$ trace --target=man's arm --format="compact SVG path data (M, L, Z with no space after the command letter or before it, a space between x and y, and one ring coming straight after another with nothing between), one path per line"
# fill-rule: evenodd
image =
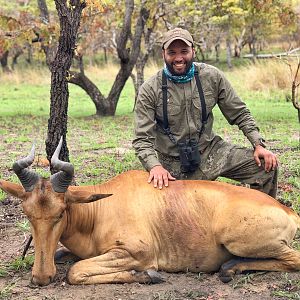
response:
M268 173L271 169L275 169L278 165L278 160L275 154L265 148L264 144L262 143L263 139L259 132L259 129L256 124L255 121L246 105L236 94L234 90L229 82L222 73L219 73L218 88L218 104L223 114L231 125L237 125L244 134L248 139L254 148L254 158L258 166L262 165L260 159L263 159L265 163L265 169Z
M154 145L155 143L155 134L156 136L155 128L156 124L155 117L155 106L154 102L155 96L146 82L140 89L137 100L134 119L135 119L135 137L132 144L136 152L137 156L146 170L150 172L148 180L148 183L153 182L154 187L162 188L164 184L164 186L168 186L168 180L176 180L167 170L162 167L157 157Z

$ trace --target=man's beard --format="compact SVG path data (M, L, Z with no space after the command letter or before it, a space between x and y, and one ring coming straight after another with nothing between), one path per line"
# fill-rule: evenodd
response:
M193 63L194 59L189 60L191 61L187 61L185 71L184 73L178 73L174 70L173 65L168 63L165 60L165 63L168 69L172 75L178 76L182 75L186 75L187 73L190 69Z

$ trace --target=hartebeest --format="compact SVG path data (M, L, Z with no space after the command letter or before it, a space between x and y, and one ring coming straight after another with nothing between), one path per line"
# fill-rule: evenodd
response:
M143 171L129 171L119 175L106 183L92 186L70 186L73 175L73 166L58 159L61 146L60 142L51 161L52 166L61 171L46 179L40 178L36 173L26 168L32 164L34 157L34 147L29 156L16 162L13 168L23 185L0 180L1 189L23 200L22 204L24 212L30 221L35 249L35 258L32 274L32 282L41 285L47 285L54 278L56 271L54 260L54 255L59 241L74 254L83 259L72 266L68 274L68 281L72 284L81 284L133 282L157 282L161 280L158 270L170 272L186 271L199 272L212 272L220 270L219 277L224 282L231 280L234 274L247 270L300 271L300 252L292 249L290 245L300 224L300 218L296 213L269 196L257 191L224 183L205 181L172 181L169 187L159 190L146 183L148 175ZM105 196L109 197L96 202Z

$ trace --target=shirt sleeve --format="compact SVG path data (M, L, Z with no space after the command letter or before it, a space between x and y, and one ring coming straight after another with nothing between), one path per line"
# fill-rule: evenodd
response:
M238 97L233 88L229 82L221 72L219 74L219 79L217 80L218 88L218 104L220 109L230 125L237 125L253 146L259 139L263 139L259 132L259 129L256 124L255 121L245 103Z
M156 125L155 116L155 106L154 104L155 96L150 86L145 82L141 87L138 96L136 104L134 116L135 126L135 137L132 143L135 150L137 156L146 170L150 171L153 167L157 165L161 165L157 157L155 149L155 135L156 137L155 129Z

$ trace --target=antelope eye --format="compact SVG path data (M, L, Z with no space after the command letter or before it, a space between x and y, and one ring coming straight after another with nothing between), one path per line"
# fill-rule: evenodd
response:
M59 220L64 216L64 212L65 211L61 212L59 216L58 215L57 220Z

